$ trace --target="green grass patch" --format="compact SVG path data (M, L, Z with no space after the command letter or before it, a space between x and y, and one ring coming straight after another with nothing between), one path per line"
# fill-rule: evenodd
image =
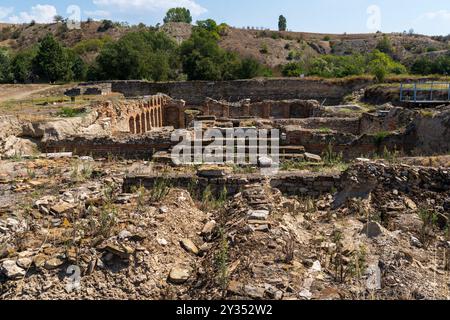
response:
M85 109L75 108L68 107L64 107L58 112L58 116L67 118L79 116L85 112Z

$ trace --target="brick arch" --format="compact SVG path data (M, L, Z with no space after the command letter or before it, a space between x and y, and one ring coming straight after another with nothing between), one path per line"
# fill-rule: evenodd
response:
M152 118L153 127L155 127L155 128L159 125L156 123L155 112L156 107L152 109L151 120Z
M144 134L147 130L148 131L146 128L145 116L145 112L144 111L141 115L141 129Z
M162 111L162 108L163 107L159 106L157 112L158 110L158 122L160 127L163 127Z
M135 119L136 127L136 134L141 134L141 122L140 115L137 115Z
M134 117L130 117L129 122L129 129L132 134L135 134L135 121Z
M150 121L150 112L148 109L146 112L146 122L148 130L151 130L152 128Z
M150 123L152 128L156 127L155 126L154 120L153 117L153 112L154 108L151 108L149 113Z

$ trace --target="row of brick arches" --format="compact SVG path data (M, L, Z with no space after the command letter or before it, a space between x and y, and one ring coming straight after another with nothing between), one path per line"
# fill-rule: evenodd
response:
M142 102L140 109L136 114L130 116L129 121L129 127L130 133L135 134L142 134L146 132L150 131L155 128L159 128L163 126L163 115L162 108L163 98L156 97L148 101Z

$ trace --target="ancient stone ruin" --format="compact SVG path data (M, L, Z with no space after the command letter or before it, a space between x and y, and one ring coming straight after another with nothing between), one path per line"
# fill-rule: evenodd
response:
M450 107L445 105L423 109L389 103L369 106L359 100L343 103L344 97L350 93L361 98L362 82L340 87L337 83L275 80L273 84L244 81L217 83L188 83L156 84L141 82L113 82L98 89L103 98L83 106L82 114L72 117L52 117L46 120L26 121L12 115L0 117L0 299L299 299L445 299L449 298L450 242L448 231L450 204ZM189 156L190 163L175 164L172 156L183 136L187 142L184 147L194 150ZM80 97L95 84L85 84L68 91L67 95ZM223 163L211 163L202 156L210 149ZM226 155L239 149L246 155L241 163ZM222 137L217 138L205 134L211 129ZM71 270L79 271L79 278L71 278ZM261 145L274 152L263 155ZM268 174L263 170L274 166L277 170ZM251 130L262 130L252 139Z

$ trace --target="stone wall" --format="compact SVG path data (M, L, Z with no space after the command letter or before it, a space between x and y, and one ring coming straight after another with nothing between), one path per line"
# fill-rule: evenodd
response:
M299 100L299 99L275 101L271 100L264 100L266 101L252 103L249 98L236 103L232 103L224 101L219 101L209 98L207 98L201 108L203 115L210 115L220 118L235 119L249 117L266 119L273 118L271 119L307 118L317 116L321 114L323 110L318 101L314 100Z
M182 99L186 101L188 105L201 105L206 97L210 97L217 100L225 100L233 102L239 101L243 99L251 99L252 101L259 102L266 100L275 100L298 99L307 100L312 99L317 100L322 102L326 99L327 104L339 103L347 94L365 87L372 82L367 79L336 80L316 79L284 78L276 78L272 79L223 81L200 81L170 82L158 83L142 81L112 81L112 91L121 93L128 97L133 97L150 95L154 95L158 93L163 93L170 96L175 99Z
M273 122L275 126L298 126L304 129L311 129L327 131L329 130L336 131L344 133L349 133L355 135L360 135L360 118L332 118L312 117L314 118L300 119L284 119L274 120Z
M142 135L108 136L99 137L91 136L76 136L68 137L62 140L49 140L41 142L40 150L47 153L60 152L72 152L77 155L84 156L105 157L109 156L120 157L127 159L151 159L152 155L159 151L167 151L172 145L170 139L171 129L164 129L155 130Z
M201 192L208 186L210 187L212 192L218 195L223 191L224 187L227 189L229 195L234 195L241 191L245 185L258 183L262 185L267 178L258 174L238 174L220 178L209 178L199 177L194 174L180 174L176 175L169 175L163 177L159 175L129 175L124 179L123 192L131 192L133 187L140 186L150 189L154 186L157 181L163 179L174 187L179 187L189 189L195 188ZM309 174L294 172L280 172L279 174L269 178L271 186L277 188L286 195L313 196L318 196L335 190L339 187L340 177L338 174Z

